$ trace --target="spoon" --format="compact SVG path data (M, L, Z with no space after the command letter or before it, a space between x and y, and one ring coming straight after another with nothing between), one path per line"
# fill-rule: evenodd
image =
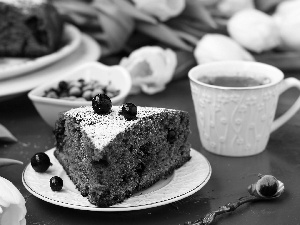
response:
M208 225L212 223L217 216L225 213L232 212L240 206L244 204L249 202L253 202L261 200L270 200L278 198L284 191L284 184L271 175L263 175L259 174L259 180L254 184L249 185L248 192L251 195L239 198L236 202L232 202L218 208L220 209L211 212L207 214L202 218L195 221L188 221L183 224L185 225Z

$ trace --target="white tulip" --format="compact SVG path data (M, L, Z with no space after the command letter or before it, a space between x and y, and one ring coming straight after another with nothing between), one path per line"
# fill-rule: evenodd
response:
M291 13L297 11L299 11L300 7L300 1L298 0L289 0L287 1L283 1L278 4L274 13L275 14L279 16L287 16Z
M241 45L251 51L258 53L272 49L280 45L280 40L279 34L277 26L273 18L267 14L261 11L254 9L246 9L239 12L235 14L229 19L227 27L229 33L231 37L235 40Z
M194 56L198 64L202 64L216 61L231 60L237 60L254 61L253 56L249 52L239 45L239 44L229 37L221 34L207 34L198 42L194 52Z
M234 15L236 13L242 10L247 9L252 9L254 8L254 4L253 0L221 0L216 6L218 10L223 16L230 17Z
M276 22L278 27L280 39L281 41L280 45L281 49L288 50L300 51L300 1L298 0L289 0L291 1L286 1L279 4L276 9L275 13L273 15L274 19Z
M184 10L185 6L185 0L133 0L137 8L144 12L148 14L156 17L161 21L165 21L172 17L174 17L178 15Z
M170 82L174 74L177 63L177 59L176 55L174 51L170 49L164 49L160 47L156 46L146 46L138 49L134 51L130 54L128 58L123 58L119 64L128 70L130 74L132 79L133 87L130 94L135 94L142 91L148 94L153 94L164 90L167 83Z
M26 225L26 221L25 216L27 212L25 205L25 200L21 193L19 191L11 182L6 179L2 177L0 177L0 224L3 225Z

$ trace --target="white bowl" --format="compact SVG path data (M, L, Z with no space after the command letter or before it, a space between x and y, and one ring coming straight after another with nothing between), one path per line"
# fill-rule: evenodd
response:
M92 105L91 101L74 100L60 99L51 98L47 97L43 97L44 93L51 88L56 88L59 82L63 80L67 81L76 80L82 78L87 80L92 79L99 81L102 84L106 84L110 81L113 86L118 90L119 90L119 94L111 99L113 105L119 105L123 103L125 99L128 95L131 88L132 84L131 78L127 70L120 66L107 66L102 64L98 62L88 62L74 69L65 75L59 78L41 85L30 91L28 94L29 99L32 101L36 109L47 124L54 128L56 120L57 120L60 113L77 107L84 106Z

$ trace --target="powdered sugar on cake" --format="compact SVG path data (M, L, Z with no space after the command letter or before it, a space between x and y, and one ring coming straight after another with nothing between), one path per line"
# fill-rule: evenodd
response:
M141 120L141 118L146 117L166 111L171 112L176 110L162 108L142 107L137 106L137 119L129 121L124 118L124 116L120 115L121 106L113 106L110 113L106 115L100 115L95 113L92 107L89 106L72 109L64 114L69 117L75 118L80 125L81 128L94 143L93 143L97 149L101 149L105 146L118 134Z

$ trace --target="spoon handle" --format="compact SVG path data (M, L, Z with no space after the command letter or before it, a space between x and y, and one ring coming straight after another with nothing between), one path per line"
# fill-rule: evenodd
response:
M251 184L248 188L248 193L249 191L250 196L241 197L237 201L229 203L223 206L219 207L219 209L211 212L205 215L204 217L193 222L189 221L185 222L184 225L208 225L212 223L217 216L225 213L232 212L240 206L246 203L261 200L269 200L274 199L280 196L284 191L284 184L271 175L263 175L259 174L259 180L255 184Z
M236 209L243 204L247 203L248 202L253 202L259 200L261 200L262 199L252 195L250 196L242 197L235 202L232 202L220 207L218 208L220 209L211 212L205 215L204 217L193 222L189 221L184 223L184 225L208 225L212 223L217 216L222 214L234 211Z

